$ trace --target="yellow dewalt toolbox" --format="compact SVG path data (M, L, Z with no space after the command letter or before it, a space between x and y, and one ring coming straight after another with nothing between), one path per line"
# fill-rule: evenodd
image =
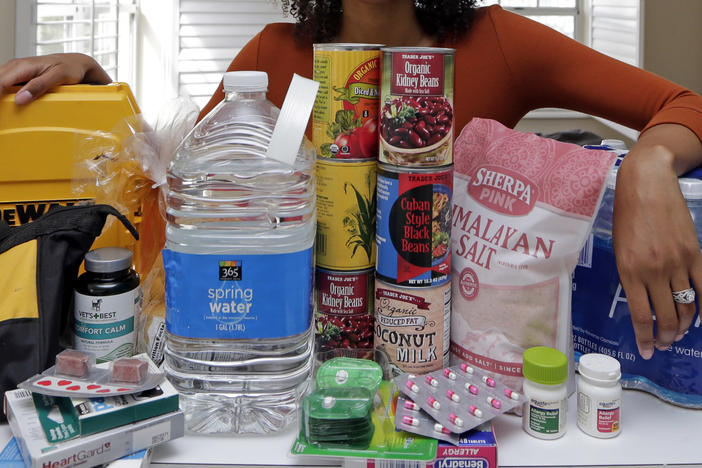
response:
M12 226L24 224L32 221L56 205L71 205L83 200L89 200L95 197L95 182L88 179L95 176L86 171L75 170L81 159L100 157L100 154L91 154L80 144L88 138L106 141L95 148L113 145L122 137L112 131L127 118L133 118L141 112L127 84L115 83L108 85L74 85L58 87L28 105L16 106L13 93L0 97L0 218ZM95 246L127 245L131 236L119 223L114 223L99 238ZM133 223L137 221L134 213L124 213ZM80 187L80 192L76 193L76 187Z

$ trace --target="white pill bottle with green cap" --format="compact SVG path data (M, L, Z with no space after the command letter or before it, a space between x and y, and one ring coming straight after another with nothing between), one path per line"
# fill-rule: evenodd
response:
M568 379L568 360L565 354L555 349L547 347L533 347L524 351L523 358L523 375L525 379L523 383L523 392L526 400L523 407L522 424L524 431L537 438L544 439L556 439L562 437L566 431L567 405L568 394L566 383Z
M617 359L603 354L591 353L580 356L578 365L579 377L577 388L577 425L583 432L594 437L603 438L609 438L617 436L621 430L621 404L622 388L620 383L621 371L620 364Z

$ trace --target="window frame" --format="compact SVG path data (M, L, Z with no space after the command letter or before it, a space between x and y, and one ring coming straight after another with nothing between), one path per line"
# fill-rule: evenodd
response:
M539 16L562 15L566 12L575 16L574 23L574 39L590 47L592 46L592 13L593 7L592 0L576 0L574 8L534 7L503 7L504 9L527 17L532 16ZM571 110L545 108L532 111L524 115L524 119L586 119L591 118L609 127L635 141L638 137L639 132L608 120ZM639 66L641 66L643 42L642 30L643 22L640 15L639 20ZM496 0L497 4L502 4L504 0Z
M538 6L541 0L537 0L537 6L532 7L512 7L503 5L504 0L492 0L494 3L499 5L506 10L519 14L526 17L539 16L572 16L574 19L574 24L573 39L582 42L586 38L585 30L586 22L583 16L583 0L575 0L575 7L554 7Z
M115 49L108 52L114 59L114 66L102 66L113 79L125 82L134 82L138 60L137 39L138 32L137 28L138 0L116 0L113 6L116 10L116 18L114 22L116 29L114 36L115 42ZM39 53L39 46L49 44L38 39L38 27L40 23L37 18L38 0L15 0L15 57L19 58L34 56ZM86 52L100 62L99 57L107 54L95 49L95 40L99 37L95 29L95 24L101 21L93 15L90 19L75 21L90 24L91 33L88 39L90 51ZM72 0L67 0L57 5L78 4L82 3ZM83 2L87 6L95 8L96 4L95 0ZM62 41L71 42L70 38Z

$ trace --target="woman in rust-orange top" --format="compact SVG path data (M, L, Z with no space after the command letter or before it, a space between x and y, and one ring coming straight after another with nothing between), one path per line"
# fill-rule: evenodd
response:
M614 245L621 282L625 289L641 356L649 360L656 348L663 350L684 336L695 314L695 305L675 302L671 292L694 288L702 292L702 258L693 223L677 183L677 177L702 163L702 97L657 76L606 57L538 23L495 6L478 8L475 0L283 0L283 8L298 20L294 23L270 24L251 40L232 62L228 70L261 70L269 73L269 99L280 107L293 73L312 78L313 42L381 43L390 46L439 46L455 48L455 106L456 135L473 116L493 119L513 128L529 110L546 107L570 109L605 118L641 131L640 137L623 162L618 176L614 216ZM19 105L28 103L54 85L82 82L110 83L110 78L92 58L75 53L14 60L0 67L0 94L10 85L27 82L15 99ZM221 85L203 111L201 117L223 98ZM655 336L651 307L656 311Z

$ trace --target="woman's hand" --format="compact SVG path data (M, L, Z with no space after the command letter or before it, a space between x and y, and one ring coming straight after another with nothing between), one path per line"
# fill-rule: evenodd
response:
M695 304L675 303L671 292L692 288L702 294L702 256L694 225L678 184L677 176L698 164L702 147L694 134L682 126L660 125L646 132L620 165L615 193L613 237L615 254L621 282L626 294L639 352L644 359L651 359L655 348L665 350L674 342L682 338L691 324L695 313ZM661 142L681 135L690 145L679 153ZM652 312L652 308L655 312L655 334Z
M109 76L93 58L83 54L73 53L64 53L18 59L13 59L0 67L0 97L9 91L10 86L26 83L17 93L15 97L15 102L20 105L26 104L36 99L55 86L66 84L88 83L99 84L107 84L112 81Z

